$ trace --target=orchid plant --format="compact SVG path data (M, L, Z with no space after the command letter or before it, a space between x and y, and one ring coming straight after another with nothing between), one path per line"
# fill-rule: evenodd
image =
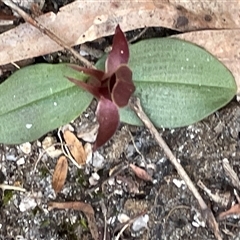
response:
M105 61L105 71L72 65L70 66L76 70L84 73L90 76L87 83L68 77L69 80L78 86L84 89L98 99L98 105L96 111L96 115L99 126L98 134L93 148L95 150L107 142L115 133L118 127L120 120L118 108L125 107L134 91L136 90L132 78L132 70L128 67L129 53L128 44L124 34L119 26L117 26L114 34L112 49Z

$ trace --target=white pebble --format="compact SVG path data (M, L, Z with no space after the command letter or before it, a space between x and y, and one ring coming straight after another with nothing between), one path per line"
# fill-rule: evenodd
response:
M79 52L81 56L88 56L90 54L84 50L80 50L80 52Z
M118 214L118 218L117 216L119 222L121 223L125 223L130 220L129 216L125 215L127 214L122 213Z
M98 173L94 172L93 174L92 172L92 176L97 182L100 178L100 175L99 177Z
M37 205L36 201L35 200L35 199L29 197L25 197L21 202L19 206L19 210L22 212L24 212L31 209L35 208Z
M196 222L194 221L193 220L192 225L197 228L201 226Z
M6 160L12 161L16 161L17 157L15 155L9 154L7 152L6 156Z
M172 180L175 185L179 188L185 185L185 182L182 180L174 179Z
M20 147L21 151L26 154L30 154L31 152L31 143L27 142L20 145Z
M97 151L95 153L94 151L92 162L92 166L96 169L98 170L103 168L105 164L105 160L103 156Z
M114 194L121 196L123 195L123 190L119 189L116 189L114 192Z
M113 186L115 183L115 179L113 178L111 178L108 180L108 184L111 186Z
M134 221L132 225L133 232L134 230L135 232L141 230L143 228L148 228L147 224L149 220L149 215L146 214L146 215L141 216Z
M16 162L18 166L25 164L25 160L24 157L20 157L22 158L19 158Z

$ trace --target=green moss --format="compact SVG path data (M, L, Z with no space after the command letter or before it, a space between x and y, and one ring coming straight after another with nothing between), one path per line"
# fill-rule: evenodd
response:
M32 211L32 212L34 216L38 213L41 213L39 214L43 213L43 210L38 206L36 206Z
M87 219L82 218L81 220L80 218L79 224L86 230L88 230L88 226L86 220Z
M48 219L41 222L41 228L48 227L50 224L50 220Z
M49 175L49 171L46 167L42 167L39 171L41 175L42 178L44 178L48 176Z
M82 186L87 186L88 182L85 175L83 170L82 169L78 169L77 174L77 182Z
M13 191L11 190L5 190L4 192L3 201L3 205L7 205L7 204L11 199L13 196Z

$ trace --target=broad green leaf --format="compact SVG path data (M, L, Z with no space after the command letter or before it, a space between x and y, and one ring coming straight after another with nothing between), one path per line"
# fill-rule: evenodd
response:
M155 39L145 40L130 46L130 60L129 65L133 73L133 78L136 88L135 95L140 97L143 108L147 114L156 126L174 128L189 125L201 120L225 105L235 96L237 87L234 78L228 69L207 51L195 45L181 40L168 38ZM121 121L135 125L140 125L141 123L137 116L128 108L120 109ZM97 65L102 67L102 59Z
M51 130L55 129L64 124L68 123L77 117L85 110L92 100L92 96L67 80L65 76L70 76L79 79L86 80L86 76L70 68L63 64L52 65L50 64L38 64L21 69L13 74L4 82L0 86L1 105L0 108L0 142L8 144L16 144L35 140Z

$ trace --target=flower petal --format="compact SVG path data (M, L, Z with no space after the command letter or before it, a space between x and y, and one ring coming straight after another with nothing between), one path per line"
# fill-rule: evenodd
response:
M93 148L95 150L107 142L113 136L117 129L119 124L119 113L116 105L111 101L103 97L101 97L99 101L98 106L96 112L96 114L99 125L98 133L96 141Z
M73 78L67 77L67 79L76 85L87 91L93 95L95 97L99 99L100 98L99 87L93 86L84 82L80 80L77 80Z
M104 75L104 72L103 71L91 68L87 68L72 64L69 64L68 66L75 70L91 76L100 82Z
M111 51L109 54L107 59L106 60L105 71L107 76L109 76L113 74L116 71L120 64L127 64L128 62L129 56L129 52L128 43L126 39L124 34L119 26L119 24L116 28L114 37L113 38L112 50Z
M115 84L114 84L111 95L112 97L112 101L119 107L123 107L127 105L129 100L129 99L135 90L135 87L132 78L132 72L128 66L126 65L121 65L118 69L115 74L116 76Z

